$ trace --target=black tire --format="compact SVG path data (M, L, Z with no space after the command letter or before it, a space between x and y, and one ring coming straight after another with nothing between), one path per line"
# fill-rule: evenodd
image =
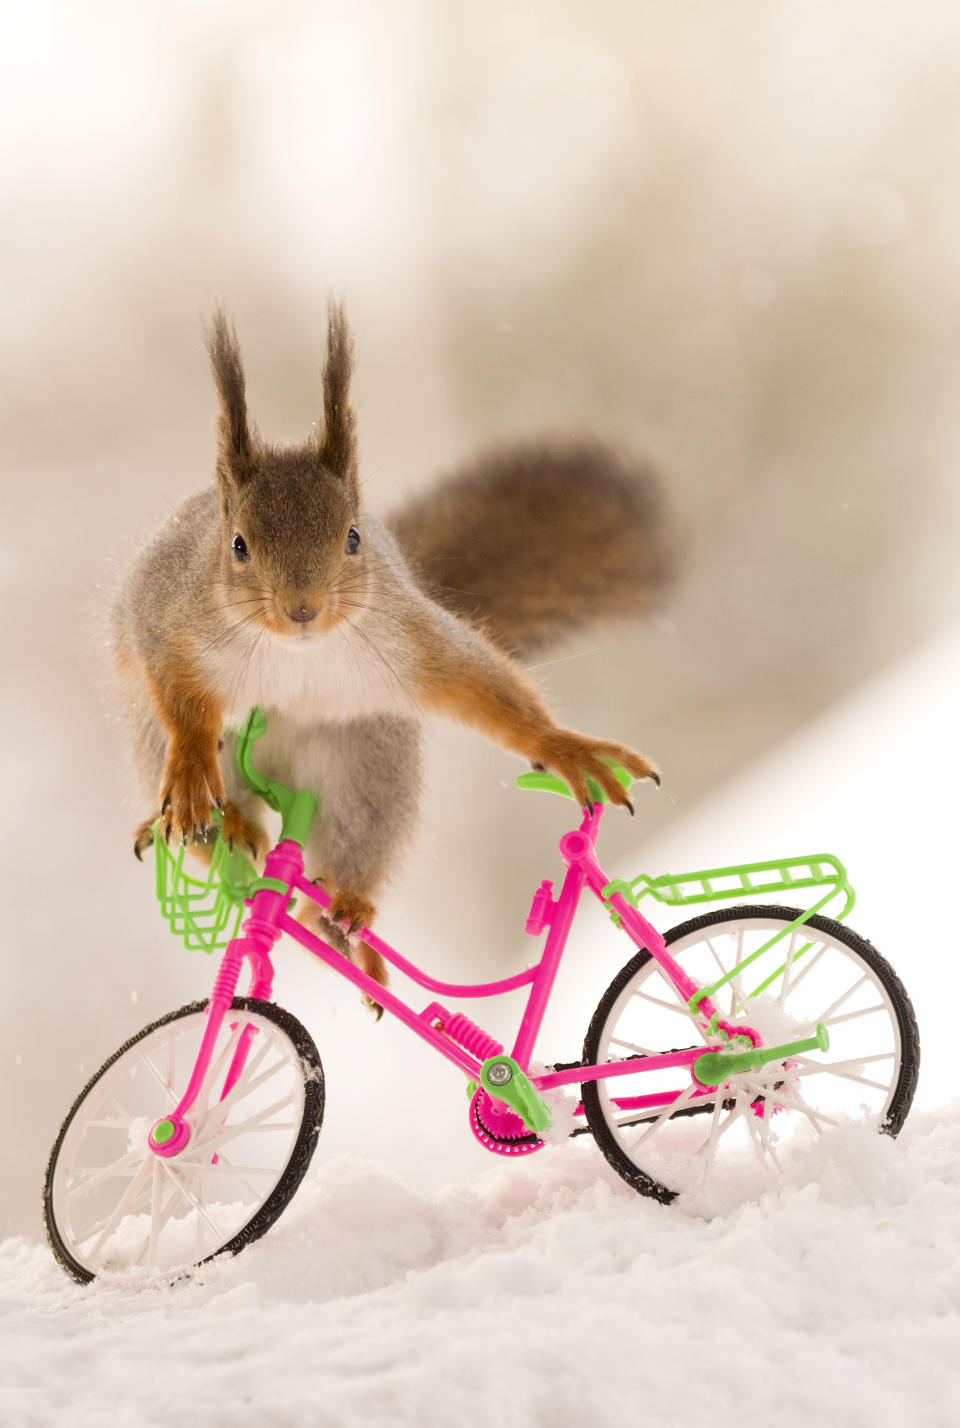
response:
M897 974L871 943L844 925L832 919L813 914L805 925L824 933L847 946L873 972L885 990L894 1009L900 1044L900 1064L893 1095L877 1130L894 1137L899 1133L912 1103L919 1075L920 1055L919 1033L914 1009ZM637 1191L664 1204L673 1203L679 1192L642 1171L625 1153L604 1116L598 1081L581 1084L581 1096L588 1125L607 1162ZM650 952L642 949L625 965L611 983L597 1007L585 1036L582 1057L583 1065L598 1064L599 1049L610 1012L634 976L652 960ZM703 929L725 923L770 918L790 923L800 916L800 909L760 905L721 909L684 922L664 934L667 946Z
M309 1033L292 1014L275 1004L241 996L232 1002L232 1009L255 1013L276 1025L288 1038L301 1062L304 1081L303 1111L298 1134L283 1172L270 1194L247 1223L227 1242L195 1262L194 1267L225 1254L235 1255L266 1232L284 1211L304 1178L315 1150L322 1124L325 1101L324 1075L318 1051ZM73 1279L82 1284L92 1282L96 1272L80 1263L68 1250L56 1222L54 1211L54 1179L60 1152L72 1122L88 1096L108 1070L137 1043L161 1027L182 1018L204 1012L208 1001L202 1000L181 1007L145 1027L121 1046L99 1069L78 1095L66 1117L52 1149L46 1169L43 1193L43 1217L48 1242L57 1261Z

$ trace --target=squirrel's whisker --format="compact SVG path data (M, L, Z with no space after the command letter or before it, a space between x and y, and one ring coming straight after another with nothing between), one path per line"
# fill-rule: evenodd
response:
M586 650L578 651L536 664L522 666L525 673L549 667L556 664L583 657L587 655L595 653L603 649L605 647L601 645Z
M223 604L207 607L208 613L213 613L228 609L241 607L247 605L258 603L265 606L266 602L265 598L261 596L256 596L249 599L227 602Z
M371 638L357 625L346 616L344 616L344 621L365 643L369 648L371 652L394 680L399 690L404 694L418 714L423 714L420 706L405 682L382 653Z
M201 649L200 654L205 654L222 642L232 636L236 636L242 629L260 616L266 608L265 604L229 627L208 644Z

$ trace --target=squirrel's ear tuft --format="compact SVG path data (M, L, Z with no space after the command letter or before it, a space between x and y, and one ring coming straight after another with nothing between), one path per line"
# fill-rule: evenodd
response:
M355 430L355 418L349 402L349 388L352 371L352 339L342 305L331 302L329 312L326 360L323 371L324 423L319 446L319 455L324 465L341 479L356 493L358 480L358 463Z
M247 419L244 375L236 333L219 304L214 310L207 341L220 402L218 432L219 440L217 470L220 481L238 485L250 474L253 462L253 445Z

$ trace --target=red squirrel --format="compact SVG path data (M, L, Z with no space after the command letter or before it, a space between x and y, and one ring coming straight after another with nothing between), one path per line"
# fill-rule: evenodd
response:
M267 444L248 420L243 368L235 332L218 309L207 339L219 401L216 483L187 499L133 561L113 611L113 647L137 771L155 809L134 835L138 857L149 844L157 817L165 837L205 847L211 836L211 808L222 810L222 835L261 857L267 846L258 802L237 776L227 725L241 723L252 705L263 704L270 720L257 757L264 774L318 794L320 813L305 849L305 870L332 893L331 919L357 928L374 922L376 898L415 819L420 787L420 724L428 710L461 720L531 763L559 774L585 806L591 776L619 806L630 800L604 760L614 759L639 778L660 781L651 761L623 744L560 727L512 656L596 617L638 611L664 578L667 563L656 483L648 470L627 464L601 444L509 448L436 485L382 524L361 500L355 419L349 399L353 346L343 308L331 306L323 378L323 422L319 434L296 446ZM383 961L366 944L349 944L337 943L384 986Z

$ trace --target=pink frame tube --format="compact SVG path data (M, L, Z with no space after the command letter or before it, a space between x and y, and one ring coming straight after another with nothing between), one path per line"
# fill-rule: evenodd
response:
M208 1070L223 1020L235 996L244 957L251 962L250 996L269 999L273 980L271 950L283 932L389 1012L472 1079L478 1080L482 1061L444 1032L443 1023L451 1013L434 1001L418 1013L388 988L382 987L289 914L289 902L294 891L327 911L332 903L328 893L304 877L302 850L290 839L273 848L266 861L265 877L286 884L287 892L262 887L247 904L249 912L238 937L227 946L209 1002L203 1039L185 1095L169 1117L177 1133L163 1145L149 1142L157 1155L174 1155L182 1148L189 1136L184 1117L196 1099ZM512 1051L513 1058L527 1072L579 901L586 887L600 899L610 880L597 862L594 851L604 806L597 804L578 827L561 838L559 849L567 870L558 898L551 900L538 891L543 922L549 929L539 963L511 977L487 983L463 984L431 978L371 930L361 928L360 937L396 969L426 991L462 998L495 997L528 985L530 990ZM671 957L659 932L635 909L616 893L607 905L619 914L622 928L636 946L649 951L686 1001L700 990ZM532 1076L533 1086L542 1089L642 1072L634 1061L626 1061ZM241 1036L220 1094L225 1096L242 1073L256 1030L247 1026ZM645 1058L642 1071L689 1066L708 1046ZM617 1099L624 1108L667 1106L680 1092ZM704 1029L715 1012L709 998L697 1007Z

